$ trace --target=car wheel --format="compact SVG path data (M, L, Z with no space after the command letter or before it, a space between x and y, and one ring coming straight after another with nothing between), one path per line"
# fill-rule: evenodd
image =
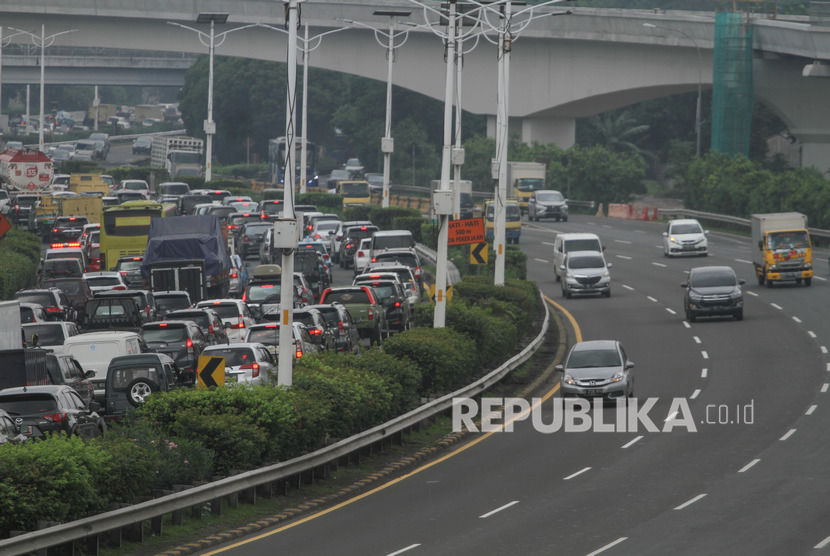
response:
M133 406L136 407L140 406L150 394L159 390L158 386L156 383L145 378L137 378L128 384L126 389L128 402Z
M696 318L694 314L690 311L687 311L686 314L686 320L691 323L694 322L695 322Z
M795 280L796 285L800 285L802 282L802 278L801 280L800 278Z
M805 278L804 281L804 285L808 287L811 286L812 278Z
M765 282L765 278L764 274L758 274L757 277L758 284L761 286L763 286Z
M609 298L611 294L611 292L610 287L605 291L603 292L603 296L607 298Z
M571 296L571 294L563 285L562 292L563 297L568 298L568 300Z
M741 310L734 315L736 320L738 321L742 321L743 319L743 311Z
M568 217L564 217L562 220L563 222L567 222L568 221Z
M379 327L375 332L374 337L374 341L370 341L370 347L373 343L379 347L382 345L383 341L383 334Z

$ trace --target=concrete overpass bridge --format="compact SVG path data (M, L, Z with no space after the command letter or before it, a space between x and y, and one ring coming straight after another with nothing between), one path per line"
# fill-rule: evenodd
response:
M526 141L552 141L565 148L574 143L575 119L646 100L696 90L700 81L704 87L711 87L714 28L714 13L637 11L581 8L569 16L541 18L530 25L513 44L511 66L510 113L511 127ZM59 36L55 45L203 54L207 51L194 34L165 23L172 20L194 26L198 12L229 12L229 24L217 27L217 32L240 25L259 22L277 26L284 25L284 5L273 0L237 0L231 4L217 0L47 0L35 5L0 5L2 25L39 32L44 23L47 35L71 29L79 31ZM775 111L803 145L802 164L830 169L830 111L824 109L830 88L830 74L820 62L830 60L830 28L802 16L783 20L756 16L751 20L754 27L754 71L755 97ZM357 28L326 36L321 47L311 54L310 65L385 81L386 75L385 53L368 30ZM399 50L393 76L395 84L442 100L445 75L443 42L427 31L414 28L406 45ZM404 0L309 0L302 3L301 21L309 25L311 35L345 25L337 18L348 18L387 28L389 18L371 15L376 9L413 11L406 20L422 24L424 15L418 7ZM496 48L485 42L464 57L462 107L478 114L494 115L496 103ZM254 28L230 34L216 54L285 62L288 35L263 28ZM46 81L58 83L59 72L46 71ZM29 38L15 37L14 42L31 44ZM807 65L811 63L810 76L802 76Z

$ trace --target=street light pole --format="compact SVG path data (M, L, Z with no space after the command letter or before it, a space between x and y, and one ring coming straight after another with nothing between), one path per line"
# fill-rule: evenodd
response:
M696 157L700 158L701 150L701 108L702 86L702 58L700 49L696 40L691 36L682 30L663 27L650 23L643 23L644 27L660 29L666 31L679 33L693 43L696 49L698 61L698 73L697 90L696 109L695 122L696 144Z
M394 140L391 135L392 87L392 74L396 48L402 47L408 37L409 29L395 34L397 18L410 16L411 11L378 10L373 12L374 16L386 16L390 17L388 33L384 33L374 27L361 22L343 18L342 21L355 25L368 28L374 31L376 41L387 50L387 80L385 126L385 132L381 142L381 151L384 157L382 207L388 209L390 201L389 191L391 156L394 151ZM395 41L400 35L404 37L403 41L396 45ZM385 45L380 41L379 36L386 39Z
M215 30L215 23L225 24L230 14L219 12L199 12L195 23L203 24L208 23L211 31L207 34L198 29L175 22L168 21L167 23L197 33L200 42L209 48L209 72L207 117L203 123L203 129L206 135L205 170L205 182L212 181L212 161L213 139L216 132L216 125L213 119L213 108L214 60L215 48L223 43L229 33L256 26L256 23L228 30L216 35Z

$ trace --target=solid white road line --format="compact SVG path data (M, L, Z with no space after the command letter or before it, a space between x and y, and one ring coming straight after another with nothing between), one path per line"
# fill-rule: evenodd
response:
M631 241L615 239L614 242L628 245L632 244L632 242Z
M790 429L789 431L782 436L779 440L784 441L786 440L793 435L796 431L796 429Z
M538 262L549 264L550 262L551 261L547 261L549 260L538 258L533 259Z
M824 281L825 281L828 279L823 277L817 276L812 277L817 280Z
M629 442L622 446L622 449L625 449L631 446L643 438L643 436L637 436Z
M592 467L587 467L573 474L563 478L563 480L569 480L586 472L590 470L591 468Z
M759 459L754 459L738 471L738 473L743 473L747 471L761 460Z
M595 551L588 554L587 556L595 556L609 549L626 540L627 540L627 537L622 537L606 545Z
M391 553L386 556L396 556L403 553L418 547L422 545L418 544L414 544L409 546L392 553Z
M543 241L542 244L553 247L555 244L551 242L549 242Z
M707 495L706 493L699 495L684 503L674 508L674 510L681 510L696 502L701 499Z
M811 405L805 413L805 415L812 415L817 408L817 405Z
M497 513L514 505L519 503L518 499L502 506L482 515L478 517L481 518L486 518Z
M748 264L753 264L752 261L750 261L742 259L735 259L735 262L743 263Z

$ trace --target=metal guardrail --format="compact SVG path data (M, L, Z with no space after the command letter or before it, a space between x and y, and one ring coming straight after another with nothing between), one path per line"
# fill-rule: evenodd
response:
M250 471L176 493L72 522L57 525L0 541L0 553L11 556L26 554L73 541L104 534L110 531L133 525L177 511L181 511L228 496L243 493L257 487L303 474L390 438L394 435L410 429L427 419L450 409L455 397L473 397L487 390L528 360L543 342L550 323L550 313L542 296L541 300L546 311L541 331L528 346L498 368L468 386L423 405L408 413L374 428L298 458Z
M677 217L690 218L694 218L704 222L710 222L715 224L737 229L748 232L751 231L751 219L738 217L685 209L666 209L658 208L658 218L665 218ZM821 239L823 243L830 243L830 230L807 227L811 237Z
M427 260L432 264L437 264L437 252L422 244L416 244L416 250L419 255ZM448 281L448 286L461 281L461 273L451 261L447 261L448 275L447 277Z

